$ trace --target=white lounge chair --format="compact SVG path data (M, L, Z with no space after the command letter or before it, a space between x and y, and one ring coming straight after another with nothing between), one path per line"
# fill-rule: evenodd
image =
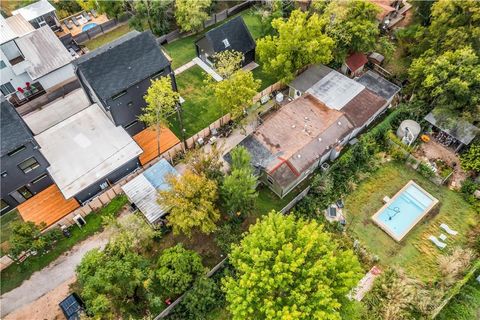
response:
M389 203L391 199L389 198L391 197L386 196L385 195L383 199L382 199L384 204L388 203L388 201Z
M439 237L438 237L441 241L446 242L444 241L448 238L447 237L446 235L442 233L442 235L441 233Z
M453 235L457 235L458 233L457 231L453 230L447 225L443 223L441 225L440 223L440 228L441 228L447 232L448 234Z
M434 236L429 236L429 238L428 239L432 241L439 249L443 249L448 245L442 242L437 238Z

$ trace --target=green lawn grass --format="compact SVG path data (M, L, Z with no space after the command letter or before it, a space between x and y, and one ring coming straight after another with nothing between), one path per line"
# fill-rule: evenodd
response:
M435 319L440 320L449 320L453 319L458 320L466 320L477 319L480 315L480 285L476 279L480 274L480 270L478 270L470 280L464 285L459 293L453 298L449 302L442 310Z
M441 252L427 239L429 235L440 235L443 231L439 228L439 224L446 223L453 229L460 232L456 237L449 236L446 242L448 246L445 253L455 247L464 245L467 233L473 224L478 223L479 215L475 212L474 208L465 201L460 194L443 186L437 186L403 163L390 162L384 165L370 177L361 183L356 190L346 197L345 204L347 219L347 228L371 253L377 255L380 260L380 265L397 265L405 269L407 273L416 278L425 281L433 281L439 277L438 258ZM383 205L382 199L385 195L391 197L399 191L409 180L413 180L435 197L440 201L439 205L430 212L421 222L416 225L402 241L398 243L385 233L371 220L371 216L377 212Z
M130 31L132 31L131 30L128 24L124 24L106 33L84 43L84 44L89 50L93 50L114 40L124 35Z
M10 237L11 231L11 223L15 221L21 220L21 218L18 212L19 211L15 209L0 217L0 256L3 256L8 247L8 241Z
M0 289L1 295L21 285L23 281L29 279L33 273L42 269L58 258L60 255L69 250L75 245L89 237L102 229L102 225L103 217L116 214L128 201L126 196L117 196L107 205L95 213L91 213L85 217L86 225L81 229L75 226L71 227L71 237L59 240L49 252L40 256L34 256L28 257L22 264L14 264L3 270L0 274L2 280Z
M206 90L204 81L208 75L198 65L193 67L176 76L179 94L186 100L182 105L183 115L183 120L186 136L188 138L209 125L216 120L221 117L222 113L215 100L208 90ZM181 131L177 117L176 115L171 118L171 130L179 137L181 137Z

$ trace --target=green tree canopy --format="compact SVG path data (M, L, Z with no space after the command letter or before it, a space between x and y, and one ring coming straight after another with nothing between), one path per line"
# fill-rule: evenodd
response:
M472 144L467 152L463 153L461 156L461 165L464 170L470 171L470 170L475 172L480 173L480 143L475 143L477 144Z
M212 0L175 0L175 17L178 24L182 31L189 32L197 32L203 28L203 23L207 20L209 16L207 12L208 8L211 6Z
M241 146L237 146L231 151L231 155L232 163L231 165L232 169L243 169L252 170L251 159L251 155L247 149L245 147Z
M354 1L332 1L327 5L323 14L323 19L330 22L325 27L326 32L335 42L335 47L334 54L337 62L343 62L347 55L352 52L360 52L365 53L374 49L379 32L378 23L376 19L376 15L379 10L375 4L365 0L356 0Z
M159 258L156 273L156 277L158 280L163 293L167 296L172 297L184 293L200 276L204 275L206 270L202 264L200 255L193 251L185 249L181 244L178 244L173 247L167 249L162 252Z
M296 220L292 215L286 216L276 212L272 212L250 228L249 232L238 245L234 245L230 257L230 261L236 272L236 276L225 277L224 285L228 307L234 319L340 319L339 311L347 293L356 285L361 276L361 267L353 252L340 249L334 240L323 230L321 225L314 221Z
M462 116L466 119L472 121L480 121L480 67L479 58L475 52L471 47L464 47L453 51L447 51L442 54L437 56L433 50L429 50L421 57L413 61L409 70L410 79L414 87L420 98L433 104L441 113L455 117Z
M169 190L159 191L159 203L164 206L171 209L168 218L168 224L172 226L174 234L183 233L190 236L193 229L198 229L203 233L212 233L216 228L216 222L220 219L220 214L215 205L218 197L217 192L217 186L215 182L207 178L202 174L198 175L187 170L181 177L169 177L168 181L171 187Z
M125 254L117 254L115 247L111 246L104 251L100 251L96 249L89 251L83 258L81 262L77 267L76 271L79 287L80 285L81 295L86 304L87 309L95 315L95 318L102 319L113 319L125 314L143 314L148 305L148 298L150 282L149 277L150 268L148 260L133 252L128 252Z
M230 215L237 215L246 214L254 208L255 202L259 194L256 192L257 178L250 170L242 169L234 169L224 180L221 188L222 204L227 210Z
M332 52L334 45L334 41L327 35L323 32L326 22L324 18L320 18L316 13L310 15L299 10L294 10L288 20L285 21L280 18L272 20L272 27L276 30L277 35L269 35L257 41L257 53L263 68L269 73L280 79L283 83L287 83L292 80L298 70L310 64L319 63L329 63L332 59Z
M152 79L151 85L148 89L144 98L148 105L143 109L143 113L139 116L139 120L146 123L148 127L152 125L155 129L157 134L157 151L159 155L161 154L160 145L160 139L161 127L165 127L169 125L168 117L174 113L179 102L180 95L172 87L171 78L168 76L153 80Z
M226 50L217 53L212 57L214 60L214 65L215 69L219 75L223 78L227 78L231 76L234 72L241 68L242 62L244 58L243 53L233 50Z
M212 84L214 96L220 107L225 113L226 109L230 112L232 119L236 119L242 115L245 109L253 103L253 98L257 93L262 81L254 79L252 71L245 71L240 69L235 72L227 79Z
M159 36L168 32L170 27L170 23L172 18L171 13L171 5L174 0L164 0L160 1L154 0L135 0L132 4L134 15L129 21L130 26L139 31L144 31L144 25L147 24L149 28L154 34Z
M188 168L194 173L198 175L204 174L207 179L216 181L218 184L223 178L223 174L222 170L223 166L223 162L221 160L222 155L219 148L215 145L213 145L210 151L206 152L202 149L194 149L189 151L186 156L185 162L188 164Z

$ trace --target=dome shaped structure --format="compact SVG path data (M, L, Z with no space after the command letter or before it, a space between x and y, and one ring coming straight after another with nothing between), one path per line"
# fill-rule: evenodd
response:
M397 130L397 137L402 140L402 142L408 145L412 144L415 141L419 134L421 130L420 126L416 121L412 120L404 120L400 125L398 129Z

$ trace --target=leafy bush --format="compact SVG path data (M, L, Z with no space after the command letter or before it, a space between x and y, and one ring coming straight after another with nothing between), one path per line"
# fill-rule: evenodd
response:
M228 254L230 253L232 244L240 242L242 237L241 226L239 222L235 219L232 219L227 222L221 225L217 230L215 234L215 242L222 251L223 253Z
M42 234L41 232L42 226L39 226L30 221L25 222L23 221L14 221L11 225L11 234L9 240L10 247L9 248L9 255L14 258L17 258L22 252L30 250L36 251L38 253L43 254L50 248L51 248L54 242L61 238L62 232L57 228L55 228Z
M431 167L427 164L423 162L421 162L418 167L418 172L423 176L427 178L430 178L434 176L435 174Z
M460 190L465 200L471 204L480 212L480 202L474 195L475 190L480 190L480 183L477 183L471 179L467 178L463 183Z

